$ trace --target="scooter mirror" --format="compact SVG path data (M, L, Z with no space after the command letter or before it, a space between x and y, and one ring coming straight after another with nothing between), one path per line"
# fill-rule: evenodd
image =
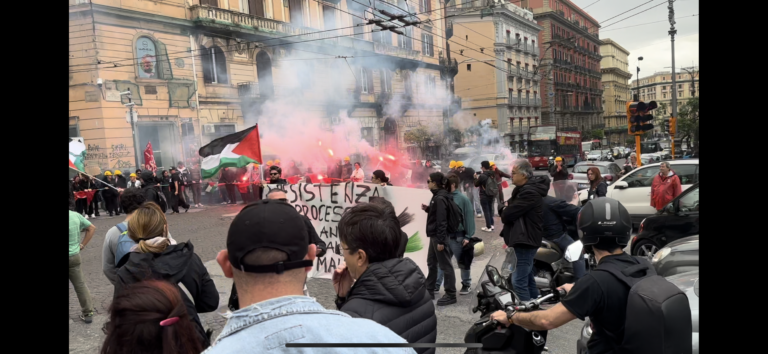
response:
M583 249L583 245L581 241L576 241L566 248L565 255L564 254L565 259L569 262L573 262L579 259L581 256Z

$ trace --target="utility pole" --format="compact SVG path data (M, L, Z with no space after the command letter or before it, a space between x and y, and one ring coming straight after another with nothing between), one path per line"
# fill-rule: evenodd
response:
M690 75L691 79L691 96L695 98L695 78L698 74L698 73L694 71L694 67L689 67L691 68L682 68L682 70L685 70Z
M132 134L132 138L134 147L134 151L135 165L138 170L139 166L138 142L136 133L135 128L136 117L134 115L134 111L133 109L135 105L132 101L132 95L129 87L127 91L119 93L122 96L126 96L128 103L124 105L129 107L129 113L128 118L130 122L131 126Z
M671 37L671 58L672 90L671 95L672 93L672 115L670 119L670 126L671 154L674 160L675 152L675 142L674 137L676 130L676 118L678 113L677 108L677 89L676 84L675 61L674 36L677 32L674 26L675 26L673 0L668 0L668 4L669 14L668 18L671 27L668 33Z

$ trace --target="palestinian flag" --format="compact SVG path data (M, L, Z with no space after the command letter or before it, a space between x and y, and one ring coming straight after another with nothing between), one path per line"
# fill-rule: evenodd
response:
M199 154L203 159L201 164L202 178L209 178L217 175L220 169L228 167L244 167L251 163L261 164L261 152L258 125L252 127L214 140L199 149Z

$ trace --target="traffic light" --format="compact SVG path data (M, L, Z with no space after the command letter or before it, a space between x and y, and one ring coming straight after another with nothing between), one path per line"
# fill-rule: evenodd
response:
M668 122L669 125L667 130L671 136L676 134L676 117L672 117L668 119L669 124Z
M653 130L654 124L648 123L654 119L653 115L648 112L658 107L655 101L647 103L641 101L639 102L633 102L634 108L634 114L629 116L629 130L630 134L641 134L645 132ZM630 110L633 110L630 105Z
M664 120L665 131L671 134L670 125L670 119L668 118Z
M628 134L632 135L636 134L635 133L633 129L634 124L632 123L632 119L636 112L636 107L638 103L639 102L628 102L627 104L627 108L628 130Z

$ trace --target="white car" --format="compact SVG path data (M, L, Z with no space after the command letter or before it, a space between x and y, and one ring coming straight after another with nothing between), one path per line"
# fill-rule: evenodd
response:
M628 174L623 176L613 183L608 186L606 196L607 197L618 200L628 211L631 217L633 225L633 229L637 229L636 225L639 225L641 221L647 217L656 213L655 208L651 206L650 202L651 188L654 178L659 172L659 162L639 167ZM684 160L675 160L667 161L673 170L681 180L681 186L683 191L698 182L699 172L699 159L686 159ZM588 194L588 190L582 190L578 192L582 205L586 203Z
M602 157L602 152L599 150L593 150L588 153L587 158L588 161L600 161L601 155Z

